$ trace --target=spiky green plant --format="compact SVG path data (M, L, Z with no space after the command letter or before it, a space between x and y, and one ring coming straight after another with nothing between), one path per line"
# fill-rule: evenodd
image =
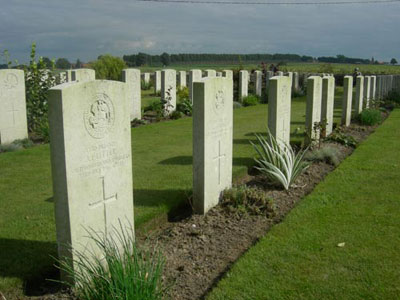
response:
M275 137L267 130L267 136L265 137L256 133L257 144L251 142L259 157L254 158L257 164L256 168L270 180L274 183L283 186L287 191L296 179L310 164L304 161L304 156L308 149L301 150L296 154L291 146L282 141L277 141Z
M89 237L100 250L102 257L89 253L74 252L75 256L73 263L75 268L72 267L71 261L65 260L60 260L60 269L66 273L73 280L64 283L71 287L77 298L81 300L152 300L162 299L165 289L162 284L161 280L164 261L160 253L156 251L151 252L138 249L135 244L134 239L134 235L128 230L124 230L121 225L121 230L116 231L113 238L97 233L92 230L88 230Z

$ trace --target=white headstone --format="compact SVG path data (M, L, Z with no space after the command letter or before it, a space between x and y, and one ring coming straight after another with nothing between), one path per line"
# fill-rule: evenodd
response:
M124 69L122 73L122 81L127 84L127 91L129 99L129 103L131 104L130 112L130 119L131 121L135 119L141 119L141 77L139 69Z
M186 87L186 71L179 71L178 74L178 86L181 87Z
M161 91L161 100L166 101L165 108L166 113L170 114L172 112L176 110L176 71L171 69L165 69L167 70L162 70Z
M325 133L325 137L331 134L333 129L333 124L334 104L335 82L334 76L327 76L322 78L322 91L321 114L321 121L325 121L326 123Z
M205 76L203 77L216 77L216 71L214 70L208 69L206 70L205 71Z
M282 76L285 74L281 71L277 71L276 74L276 76Z
M342 125L349 126L351 122L352 105L353 85L353 77L351 76L344 76L343 89L342 113L342 117L341 120Z
M49 98L50 146L58 248L59 258L75 259L75 253L70 251L71 246L73 250L85 253L89 251L101 256L93 240L89 239L87 229L112 237L121 226L133 229L133 199L130 112L131 107L125 83L113 81L97 80L86 82L61 84L49 90ZM62 280L72 280L62 273Z
M233 99L232 80L225 78L206 78L198 82L194 82L193 87L194 91L193 112L193 201L195 213L205 214L209 209L218 204L221 193L224 189L231 187L232 181L232 149L233 127Z
M364 77L362 76L357 76L356 81L356 89L355 108L355 114L357 115L361 113L363 109L364 91Z
M150 73L142 73L142 79L144 82L144 83L148 84L150 81Z
M321 111L322 89L322 78L319 76L310 76L307 80L307 92L306 115L306 131L307 135L306 142L308 144L318 141L320 137L320 131L318 127L314 126L321 121Z
M9 144L16 140L28 138L26 105L25 90L25 84L24 71L13 69L0 70L0 144Z
M229 79L233 80L233 71L231 70L223 70L222 73L223 77L225 77Z
M241 70L239 73L239 100L241 100L244 98L248 96L248 82L249 74L247 70Z
M256 95L261 97L262 95L262 72L258 70L257 69L254 73L254 83L255 93Z
M298 92L299 90L299 73L297 72L293 72L292 85L292 91L294 92Z
M289 145L290 141L290 132L291 110L291 85L290 78L285 76L278 76L270 78L270 83L268 100L268 127L271 133L278 141L282 141L288 145Z
M83 69L79 69L71 70L71 81L83 82L96 80L95 79L95 71L91 69L87 69L81 68Z
M376 76L374 75L371 76L370 89L370 98L371 100L375 100L376 96Z
M222 72L216 72L216 77L222 77Z
M161 91L161 71L155 71L154 76L154 90L155 94L156 94Z
M274 75L275 74L271 71L267 71L266 74L266 88L268 91L269 87L269 83L270 77L271 79Z
M364 101L366 108L369 108L370 95L371 85L371 76L365 76L364 79Z
M189 80L188 84L189 88L189 96L192 102L193 102L193 82L194 82L198 81L202 79L202 71L198 69L193 69L189 71Z

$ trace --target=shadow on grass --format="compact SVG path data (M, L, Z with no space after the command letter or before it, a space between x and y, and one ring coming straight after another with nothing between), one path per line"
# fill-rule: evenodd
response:
M159 164L166 165L192 165L192 160L193 160L192 156L175 156L177 157L172 157L159 162ZM254 162L253 158L241 157L234 157L233 160L233 165L236 166L242 166L251 167L254 163ZM239 143L246 141L246 143L249 143L249 140L245 139L241 140L237 140L239 141Z
M47 279L55 280L59 280L59 271L54 265L55 262L53 257L57 257L57 244L53 242L33 241L0 238L0 277L15 277L23 280L24 294L28 296L38 296L57 291L60 289L60 284L55 282L50 281Z

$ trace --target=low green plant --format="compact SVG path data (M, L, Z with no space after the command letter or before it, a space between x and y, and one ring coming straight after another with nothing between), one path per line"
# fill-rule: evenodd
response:
M358 118L361 124L364 125L370 126L378 124L382 122L382 115L380 110L378 109L365 109L359 114Z
M387 96L386 95L385 102L389 102L393 103L397 106L400 106L400 92L396 90L392 90L392 92L391 90Z
M189 100L189 91L188 87L179 87L179 89L177 91L177 98L179 102L182 102L186 100Z
M305 156L305 160L316 162L325 162L334 166L338 166L340 162L340 160L338 156L338 151L337 149L333 147L327 146L328 147L318 148L320 149L315 149L312 151L307 152Z
M177 111L173 111L169 116L171 120L172 119L174 120L182 118L183 115L182 112L175 110Z
M133 232L123 229L121 224L119 231L114 230L115 234L112 238L98 233L93 230L87 230L89 237L100 251L101 258L88 251L85 253L75 251L74 268L72 266L72 262L64 259L60 261L60 269L66 273L72 280L73 283L69 282L62 282L70 287L77 299L84 300L118 300L122 299L143 300L153 300L162 299L165 289L162 283L162 275L164 264L164 260L159 252L155 251L152 252L138 249L135 243Z
M153 86L152 82L151 81L147 82L143 80L141 80L141 90L150 90Z
M351 136L344 133L342 128L341 127L337 127L326 139L328 141L332 141L343 145L347 147L351 147L355 148L357 145L357 141Z
M296 179L309 165L309 163L304 161L304 156L308 149L301 150L296 154L291 146L282 141L278 142L274 136L268 131L266 138L262 135L256 134L258 144L251 143L258 154L260 158L254 158L257 165L256 168L269 179L273 183L281 186L288 190Z
M23 149L30 148L34 145L32 141L29 139L25 139L21 140L16 140L9 144L0 144L0 153L3 152L11 152Z
M113 56L109 54L98 56L98 60L92 63L91 67L95 70L97 79L102 79L113 80L118 81L122 79L122 71L126 66L125 62L121 58Z
M242 101L243 106L252 106L256 105L260 103L260 98L255 95L248 95L248 96L243 98Z
M267 217L271 217L275 216L276 207L273 200L266 195L265 191L259 188L255 187L249 187L245 185L240 186L231 188L224 191L221 200L221 205L226 208L230 212L234 212L240 215L250 214L253 215L263 215Z
M193 107L192 102L188 99L184 99L183 101L177 104L177 111L178 111L188 116L191 116L193 111Z

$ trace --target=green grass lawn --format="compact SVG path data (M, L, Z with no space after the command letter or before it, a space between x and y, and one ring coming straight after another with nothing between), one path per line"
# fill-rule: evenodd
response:
M20 294L25 283L37 278L53 276L49 272L53 262L49 255L56 256L54 209L50 164L49 144L20 151L0 154L0 292L13 290ZM185 201L192 188L192 118L186 118L177 120L152 124L132 129L133 177L135 208L135 225L139 230L145 222L158 217L163 217L174 208ZM267 125L267 104L234 110L233 169L234 179L242 176L253 163L254 152L249 142L255 132L264 132ZM305 112L305 97L292 99L292 132L297 128L304 128ZM336 122L340 116L341 93L337 92L336 107ZM302 140L303 134L292 134L292 140Z
M207 298L211 300L224 299L399 299L400 291L400 194L399 182L400 174L400 109L393 112L381 127L356 149L352 156L347 159L306 197L296 208L292 210L282 223L276 226L256 245L239 260ZM346 243L344 247L336 246L342 242Z

